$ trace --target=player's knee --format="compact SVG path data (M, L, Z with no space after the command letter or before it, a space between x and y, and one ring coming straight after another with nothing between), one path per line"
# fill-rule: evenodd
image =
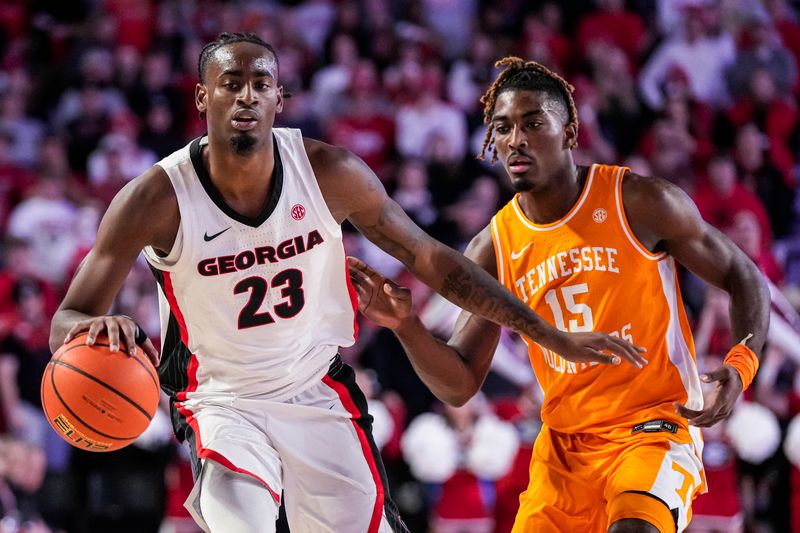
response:
M630 518L622 519L615 522L608 528L608 533L660 533L659 528L642 519Z
M630 491L618 494L609 501L606 508L610 525L608 533L676 533L676 518L664 502L657 498L646 493Z
M277 504L264 486L251 477L231 471L212 461L207 461L203 469L199 501L200 513L212 532L249 533L274 532L278 511Z

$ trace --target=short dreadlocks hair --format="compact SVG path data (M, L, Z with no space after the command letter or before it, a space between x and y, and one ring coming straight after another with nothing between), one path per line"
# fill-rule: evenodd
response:
M577 109L571 94L575 88L559 75L539 63L532 61L526 61L516 56L507 56L495 63L496 68L505 67L485 94L481 97L480 102L484 104L484 123L489 125L486 132L481 152L476 156L480 160L484 160L487 149L492 151L492 162L497 161L497 151L494 145L494 126L490 124L498 95L506 91L519 89L546 93L548 97L556 100L565 107L568 113L568 124L573 124L577 128L579 123Z
M270 51L275 58L277 64L278 62L278 57L274 48L269 44L253 33L235 32L223 32L218 35L215 41L210 42L203 47L198 60L198 75L201 83L205 83L205 73L207 65L215 52L220 48L227 45L243 42L251 43L259 45Z

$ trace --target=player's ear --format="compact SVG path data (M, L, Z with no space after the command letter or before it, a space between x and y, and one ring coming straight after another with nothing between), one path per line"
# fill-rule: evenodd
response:
M206 113L207 107L207 90L204 84L198 83L195 89L195 103L198 110L202 119Z
M284 90L283 86L280 86L278 92L277 96L276 113L278 113L282 112L283 107L284 103Z
M564 148L571 149L577 147L578 141L578 127L575 122L571 122L564 126Z

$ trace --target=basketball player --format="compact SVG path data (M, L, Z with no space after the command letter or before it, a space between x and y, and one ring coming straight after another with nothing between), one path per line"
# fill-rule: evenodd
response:
M705 488L701 459L702 443L699 427L709 426L727 417L739 395L754 377L768 325L769 296L758 269L743 253L718 231L703 222L692 202L679 188L663 180L635 175L623 167L601 165L575 166L571 154L578 135L578 119L569 84L542 65L512 57L497 63L505 68L483 98L488 126L484 148L500 159L518 194L492 218L490 225L472 240L466 253L540 315L565 332L609 331L647 349L648 364L640 371L632 366L612 369L590 363L576 363L525 335L533 368L544 393L543 428L533 451L529 487L523 494L513 533L683 531L690 519L692 498ZM396 332L421 378L441 400L460 406L478 390L486 376L501 327L468 311L463 311L447 344L434 339L412 312L410 294L356 259L350 259L351 275L356 284L362 313ZM740 344L732 348L721 367L703 375L704 382L717 384L714 398L704 407L692 340L677 283L675 260L730 294L732 325Z
M364 396L356 387L353 370L338 359L337 349L354 343L356 296L350 285L339 226L345 219L454 303L529 336L574 361L641 364L643 360L636 348L621 339L598 333L567 335L551 327L476 265L423 233L388 196L371 170L351 153L301 136L299 131L272 127L285 102L278 75L278 59L272 47L252 34L224 34L202 49L195 103L209 131L132 181L117 195L101 223L96 244L76 274L52 325L51 348L86 330L89 344L106 332L112 350L141 344L155 362L159 356L130 317L105 315L141 249L159 282L162 305L162 387L170 396L177 438L189 441L197 460L195 489L186 504L202 528L219 533L272 531L283 493L290 527L294 533L399 531L403 528L387 496L383 468L372 437Z

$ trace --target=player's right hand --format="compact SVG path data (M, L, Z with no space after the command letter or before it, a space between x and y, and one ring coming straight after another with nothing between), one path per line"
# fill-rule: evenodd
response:
M649 362L640 354L647 352L645 348L634 345L618 337L598 332L583 332L563 334L559 340L559 345L555 351L568 361L586 363L594 362L604 364L618 365L624 360L638 368L642 368Z
M88 332L86 341L87 345L93 345L99 335L105 331L109 340L109 350L114 353L120 349L120 340L128 349L129 356L135 354L136 339L138 326L134 320L124 315L106 315L89 318L75 323L66 335L64 343L68 342L81 333ZM139 344L154 366L159 366L160 354L147 336Z

